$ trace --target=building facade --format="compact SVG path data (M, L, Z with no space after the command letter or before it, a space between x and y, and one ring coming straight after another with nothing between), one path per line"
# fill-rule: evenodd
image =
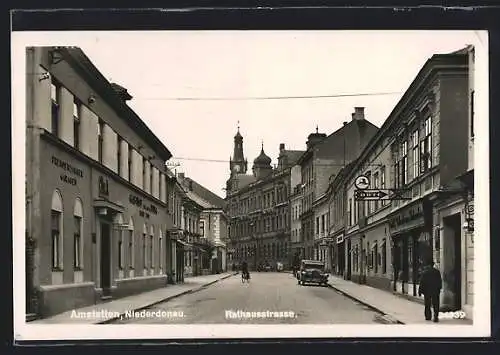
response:
M308 136L307 149L297 162L301 167L302 188L303 190L301 224L304 255L305 259L315 259L319 253L319 245L322 244L322 252L324 256L331 247L332 241L324 232L321 241L315 242L315 218L319 217L319 235L321 231L322 218L328 219L328 208L326 192L328 188L331 175L335 175L347 164L354 159L356 159L379 128L365 119L364 107L356 107L350 122L344 122L342 127L328 136L323 133L313 133ZM316 217L314 207L320 200L321 212ZM325 220L325 226L328 225Z
M433 259L443 275L442 309L454 310L466 307L472 303L472 274L468 271L473 262L471 231L462 229L471 208L472 185L463 183L468 169L471 94L468 66L470 51L465 50L449 54L435 55L427 61L377 134L368 145L345 178L346 198L346 238L348 242L345 255L351 265L345 274L354 281L392 290L413 297L418 297L418 284L424 264ZM370 189L386 191L388 195L378 200L357 200L355 196L355 179L360 176L365 176L369 182Z
M165 285L168 273L172 273L169 249L171 242L168 231L172 226L171 206L168 199L173 183L164 164L171 156L170 152L126 104L131 97L124 88L108 82L80 49L64 47L29 47L26 53L27 62L26 173L26 201L27 312L45 316L95 303L113 297L119 297Z
M289 203L290 185L290 172L301 151L285 150L285 146L282 142L278 159L278 165L275 169L271 165L271 159L264 152L263 145L260 154L254 161L252 169L253 175L251 176L241 173L242 169L235 173L233 158L231 175L227 185L227 195L226 199L229 222L229 237L231 245L232 257L231 262L237 265L246 260L250 268L256 270L268 265L275 269L277 262L282 262L287 267L291 263L290 242L290 207ZM242 138L238 129L235 139L235 151L234 155L239 157L240 164L244 167Z
M301 174L301 170L300 165L296 165L291 168L291 176L290 180L291 182L290 207L291 231L291 253L292 259L291 266L297 267L299 264L303 256L302 238L301 221L300 216L302 212L302 197Z

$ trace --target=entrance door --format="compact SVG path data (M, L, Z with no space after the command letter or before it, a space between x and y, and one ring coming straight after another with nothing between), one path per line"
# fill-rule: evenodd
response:
M111 280L111 247L110 224L101 221L101 246L100 271L101 287L103 292L103 296L110 296Z
M447 227L449 243L453 245L452 263L450 263L450 267L452 267L450 274L451 281L449 287L453 294L453 306L454 310L460 310L462 305L461 294L461 246L461 217L459 213L443 219L443 221Z

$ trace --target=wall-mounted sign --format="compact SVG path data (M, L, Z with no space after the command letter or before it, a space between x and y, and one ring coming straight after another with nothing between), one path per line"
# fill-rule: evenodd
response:
M103 177L104 176L100 176L98 182L98 188L99 196L109 196L109 190L108 179Z
M51 163L56 166L73 175L80 178L83 178L83 172L82 170L75 167L69 163L58 158L52 155L51 159ZM75 186L77 183L77 179L66 174L61 174L60 176L60 180L68 184Z
M357 177L355 181L355 187L358 189L363 190L368 188L370 184L368 177L364 176L365 175L361 175Z
M397 215L389 219L389 224L390 228L396 228L403 225L413 222L422 218L423 220L423 205L420 203L410 207L397 214Z
M143 199L137 196L130 194L129 197L129 202L134 205L140 208L139 214L141 217L148 218L148 220L150 216L149 213L151 213L157 215L158 211L156 207L152 204L148 204L144 203Z

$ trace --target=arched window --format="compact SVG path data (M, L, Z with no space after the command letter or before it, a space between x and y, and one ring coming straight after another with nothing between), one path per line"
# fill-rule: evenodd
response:
M152 226L150 226L150 231L149 235L150 239L149 248L149 264L151 269L155 268L154 267L154 227Z
M143 269L146 269L147 263L146 265L147 257L147 250L146 246L147 242L147 228L146 224L143 224L143 232L142 249Z
M130 217L128 225L128 255L129 267L130 269L134 269L135 261L135 256L134 258L135 253L134 246L134 225L132 217Z
M118 246L117 250L118 256L117 254L118 268L123 271L124 265L125 246L124 239L124 232L121 226L123 225L123 218L121 214L118 214L115 220L116 225L118 225Z
M159 231L158 250L158 264L160 271L163 269L163 239L162 228L160 227Z
M62 197L59 191L55 190L52 195L51 214L51 222L52 252L52 271L62 271L63 267L63 210L63 206Z
M73 252L74 268L76 270L81 270L83 267L83 243L82 239L83 231L83 209L81 200L78 197L75 201L74 212L74 254Z

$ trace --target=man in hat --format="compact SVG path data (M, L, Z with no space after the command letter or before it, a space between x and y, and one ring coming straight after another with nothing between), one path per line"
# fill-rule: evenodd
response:
M424 308L425 319L429 321L433 318L434 323L439 321L439 308L440 294L442 287L442 280L440 272L434 266L434 262L430 260L425 268L424 268L420 282L419 289L419 296L424 295L424 299L425 309ZM431 317L431 305L433 309L433 317Z

